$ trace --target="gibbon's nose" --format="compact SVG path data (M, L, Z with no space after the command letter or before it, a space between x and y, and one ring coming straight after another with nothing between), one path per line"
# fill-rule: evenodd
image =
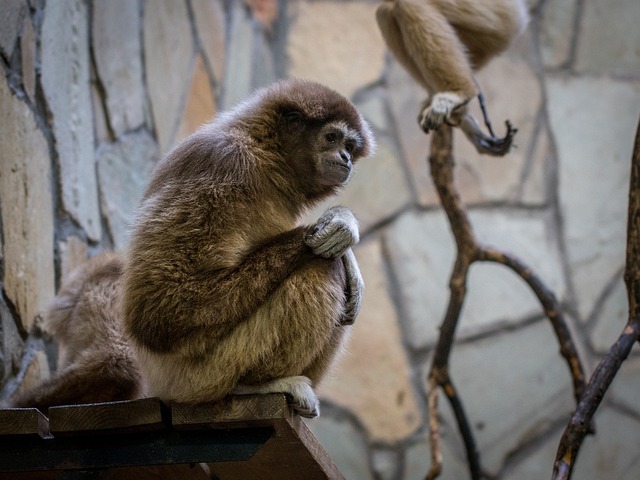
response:
M350 162L351 158L350 154L345 150L340 150L340 155L341 159L347 163Z

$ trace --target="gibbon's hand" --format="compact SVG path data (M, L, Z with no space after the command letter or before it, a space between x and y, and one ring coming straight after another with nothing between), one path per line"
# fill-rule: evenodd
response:
M358 222L350 211L346 207L337 206L329 209L321 216L311 231L305 238L305 243L312 248L313 253L324 258L334 259L342 257L348 249L356 245L359 241L359 235Z

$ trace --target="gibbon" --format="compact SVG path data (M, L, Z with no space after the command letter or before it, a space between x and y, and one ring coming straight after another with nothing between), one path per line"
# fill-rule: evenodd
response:
M502 138L495 137L484 108L484 104L474 77L474 73L507 48L511 42L526 26L528 16L524 0L386 0L377 9L377 21L385 41L395 57L419 84L426 89L430 96L424 104L418 119L421 128L427 133L445 123L460 127L479 152L494 155L504 155L509 151L515 131L507 120L507 134ZM467 103L476 96L480 98L486 125L490 135L484 134L475 120L467 111Z
M131 380L118 396L156 396L165 401L197 403L221 400L227 394L283 392L299 414L312 418L320 412L314 389L338 353L359 310L364 285L351 248L360 240L357 221L345 207L331 207L313 225L300 225L302 215L318 202L336 193L351 177L354 162L372 152L375 143L370 128L350 101L332 90L314 82L289 79L260 90L243 103L203 127L175 148L157 165L137 213L129 245L124 255L97 258L71 283L84 293L68 295L66 286L54 302L50 317L54 336L65 344L63 350L80 353L69 357L73 362L29 396L18 399L17 404L46 406L59 402L54 390L64 390L70 371L86 373L88 363L100 363L91 369L105 377ZM65 304L62 315L81 326L71 329L56 319L56 304ZM83 401L92 394L78 380L74 382L76 396ZM114 340L126 361L114 362L111 347ZM100 305L94 304L94 298L110 297Z
M45 316L45 327L56 342L58 350L57 373L50 378L43 381L33 390L20 393L9 400L9 405L16 407L36 407L44 410L53 405L103 402L132 399L142 396L142 381L131 349L124 335L119 305L124 264L122 254L105 253L91 259L75 270L65 282L51 303Z

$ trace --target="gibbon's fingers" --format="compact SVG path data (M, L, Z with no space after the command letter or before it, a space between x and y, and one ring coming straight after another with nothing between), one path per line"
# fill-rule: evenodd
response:
M422 129L427 133L431 130L435 130L443 124L455 126L459 125L461 121L461 116L464 116L464 108L467 104L469 100L464 98L453 92L441 92L434 95L431 100L430 104L423 109L419 117L419 122Z
M315 254L324 258L329 258L333 259L341 257L350 248L356 245L359 241L359 233L357 221L351 212L345 207L332 207L323 214L315 225L311 233L305 237L305 243L310 246Z
M352 325L359 313L364 287L364 282L362 277L353 251L349 249L342 258L342 260L345 270L346 283L345 284L345 295L346 299L345 306L345 310L339 325Z

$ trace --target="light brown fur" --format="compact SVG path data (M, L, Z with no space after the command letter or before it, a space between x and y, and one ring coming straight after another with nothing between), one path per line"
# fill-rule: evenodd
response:
M377 20L385 41L396 58L420 85L424 87L430 95L420 115L419 121L425 132L437 128L444 123L459 125L471 140L482 153L504 154L504 151L493 151L489 148L482 149L482 140L486 141L474 120L468 116L466 107L469 101L479 93L473 76L474 72L484 66L494 57L506 49L514 38L522 31L528 19L524 0L387 0L377 9Z
M318 415L317 399L311 388L322 378L342 344L358 311L362 284L351 248L358 240L357 223L349 211L339 206L328 210L313 226L298 225L305 210L334 193L349 179L353 162L370 153L374 143L370 130L353 105L338 94L314 82L288 80L258 92L246 102L202 128L174 149L157 167L140 205L125 260L108 257L122 268L102 287L119 293L121 303L108 307L118 335L125 330L127 358L134 358L144 393L168 401L193 402L217 401L230 393L283 391L289 395L296 410L306 416ZM108 350L109 339L101 335L87 346L85 333L70 337L63 322L55 322L58 339L68 342L67 349L100 350ZM102 312L88 311L82 321L110 333L114 327L93 323Z

